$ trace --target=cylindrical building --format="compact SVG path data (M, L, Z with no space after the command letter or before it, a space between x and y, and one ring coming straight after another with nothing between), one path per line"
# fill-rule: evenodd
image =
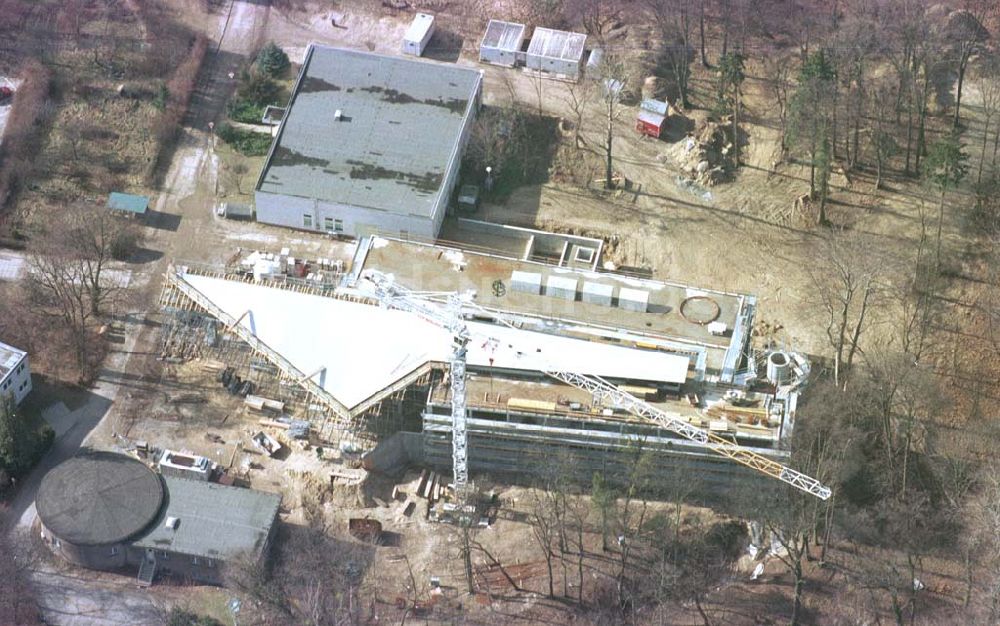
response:
M130 541L153 524L164 502L165 490L160 476L140 461L124 455L107 452L89 452L77 456L52 469L43 478L36 497L36 507L42 526L43 537L55 551L68 560L84 567L107 570L124 567L127 563L127 554Z

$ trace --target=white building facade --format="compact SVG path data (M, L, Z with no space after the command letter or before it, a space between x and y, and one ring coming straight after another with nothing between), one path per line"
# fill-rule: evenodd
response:
M16 404L20 404L30 392L32 388L29 360L26 352L0 342L0 396L12 394Z

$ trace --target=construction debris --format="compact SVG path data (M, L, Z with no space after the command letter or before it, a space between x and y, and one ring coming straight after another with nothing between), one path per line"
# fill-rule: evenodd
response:
M683 140L674 144L668 149L667 154L689 179L702 186L713 186L725 180L726 174L726 157L731 153L733 146L731 134L732 130L732 119L724 116L721 120L705 119Z

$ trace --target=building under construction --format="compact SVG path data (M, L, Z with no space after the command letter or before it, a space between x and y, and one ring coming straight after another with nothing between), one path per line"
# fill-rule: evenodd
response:
M568 459L583 478L597 471L617 472L628 449L652 449L659 470L693 469L708 487L755 475L750 467L787 460L798 388L808 375L808 363L797 354L779 351L754 354L750 337L756 305L754 296L704 289L601 270L602 241L477 223L482 238L494 237L497 250L476 250L373 236L358 240L351 262L294 259L288 252L258 251L218 268L175 265L169 271L161 303L170 314L162 348L167 359L207 356L229 365L260 389L254 393L280 398L295 416L309 419L319 438L339 443L342 450L368 450L400 431L413 461L446 469L453 464L455 333L416 311L386 302L371 285L371 276L387 277L433 306L446 307L450 294L465 294L459 315L468 335L462 349L468 468L472 473L521 473L554 458ZM709 445L659 421L641 416L621 398L637 398L652 413L711 436ZM552 372L577 373L628 395L602 394L553 379ZM730 446L760 460L741 465L721 449Z

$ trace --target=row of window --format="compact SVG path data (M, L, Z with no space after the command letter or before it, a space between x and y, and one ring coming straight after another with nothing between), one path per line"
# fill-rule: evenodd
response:
M343 220L327 217L324 220L324 230L328 232L341 233L344 231ZM303 214L303 227L309 229L313 229L313 216L310 214Z
M0 386L0 390L6 391L10 386L13 380L9 379L4 382L2 386ZM28 381L22 381L17 390L20 392L28 385Z

